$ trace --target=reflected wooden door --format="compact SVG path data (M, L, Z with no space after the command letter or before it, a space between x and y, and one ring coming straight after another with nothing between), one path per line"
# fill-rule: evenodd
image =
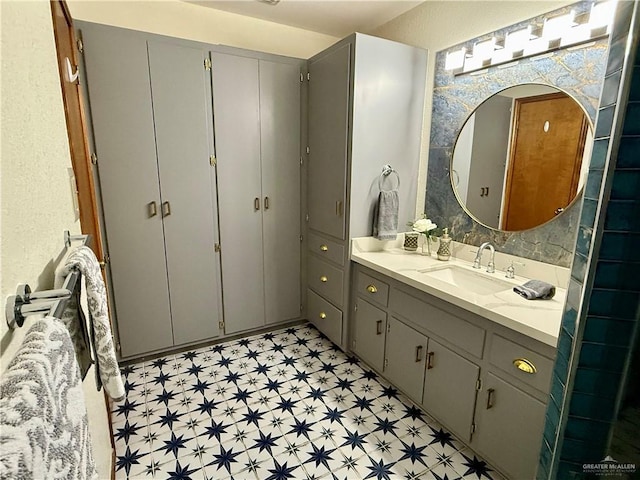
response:
M569 205L577 192L588 126L588 121L580 106L563 92L545 95L515 99L514 125L509 165L507 172L505 200L502 218L502 230L523 230L535 227L551 219Z

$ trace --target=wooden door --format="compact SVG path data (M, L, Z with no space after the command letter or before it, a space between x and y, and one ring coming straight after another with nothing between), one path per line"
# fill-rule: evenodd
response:
M92 235L93 241L90 246L98 259L103 259L101 234L99 226L94 181L89 151L85 118L79 79L69 78L68 68L74 73L78 72L77 47L72 19L65 1L52 0L51 5L54 33L63 99L71 159L76 183L81 229L83 233Z
M575 196L578 185L588 126L588 121L581 108L574 100L563 92L546 95L516 99L513 134L510 160L507 172L506 189L502 226L506 230L523 230L535 227L551 219L569 204Z
M392 317L388 321L385 352L385 361L384 372L389 381L396 385L418 404L422 401L428 339L417 331Z
M353 338L351 347L354 352L363 360L369 364L379 372L383 371L385 339L387 320L387 314L382 310L359 298L356 303L357 307L352 325L352 332Z
M212 154L210 125L208 107L211 98L209 73L203 64L209 53L201 49L177 45L160 41L148 41L148 50L162 207L167 267L174 341L175 345L205 340L218 335L220 331L218 323L221 319L221 296L218 255L214 248L217 238L216 184L210 159Z
M301 243L300 206L301 202L300 143L301 134L300 115L300 65L259 60L260 107L260 141L262 183L264 272L265 306L266 324L299 318L301 314Z
M349 113L349 89L351 44L348 44L309 64L310 79L309 86L309 112L308 122L310 151L308 169L309 228L319 231L340 239L345 239L346 180L347 176Z
M463 440L469 441L471 437L471 426L473 421L476 398L476 386L479 375L479 367L430 338L428 348L424 392L422 404L427 412L431 414Z
M214 117L218 183L222 274L224 302L225 334L234 333L265 325L262 216L263 202L260 157L260 113L258 60L226 54L211 52L212 65Z
M488 456L487 460L499 466L512 479L534 479L543 436L545 405L541 402L489 372L483 379L482 391L478 394L478 405L476 411L476 431L470 446L478 449L479 453Z
M94 24L88 24L82 27L89 98L98 164L108 247L116 318L123 357L131 357L174 346L170 312L164 240L148 60L147 44L143 36L135 32Z

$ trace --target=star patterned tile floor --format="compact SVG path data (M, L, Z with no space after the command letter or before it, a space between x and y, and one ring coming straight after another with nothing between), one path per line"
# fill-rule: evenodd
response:
M241 339L123 367L127 395L125 400L113 405L112 418L116 449L116 479L231 480L347 479L408 480L503 479L491 467L410 402L407 398L354 357L347 356L313 327L308 324Z

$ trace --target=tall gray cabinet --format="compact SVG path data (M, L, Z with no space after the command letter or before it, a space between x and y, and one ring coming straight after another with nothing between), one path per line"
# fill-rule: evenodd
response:
M308 279L308 318L333 341L344 349L348 348L348 316L350 273L350 238L372 235L373 211L379 192L378 182L384 165L389 163L400 175L399 231L403 231L407 221L414 219L421 137L426 76L427 52L421 49L362 34L354 34L309 60L308 145Z
M301 313L301 244L300 192L301 72L304 62L281 57L256 58L254 51L250 57L235 50L233 54L222 52L212 52L214 118L220 206L220 225L224 298L225 333L234 333L300 317Z

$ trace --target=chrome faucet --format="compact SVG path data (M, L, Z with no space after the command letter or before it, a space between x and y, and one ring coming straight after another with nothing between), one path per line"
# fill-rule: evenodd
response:
M482 254L485 248L489 248L491 255L488 265L487 263L487 273L495 273L495 248L488 242L484 242L479 248L476 255L475 259L473 263L473 268L477 269L481 269L481 262Z

